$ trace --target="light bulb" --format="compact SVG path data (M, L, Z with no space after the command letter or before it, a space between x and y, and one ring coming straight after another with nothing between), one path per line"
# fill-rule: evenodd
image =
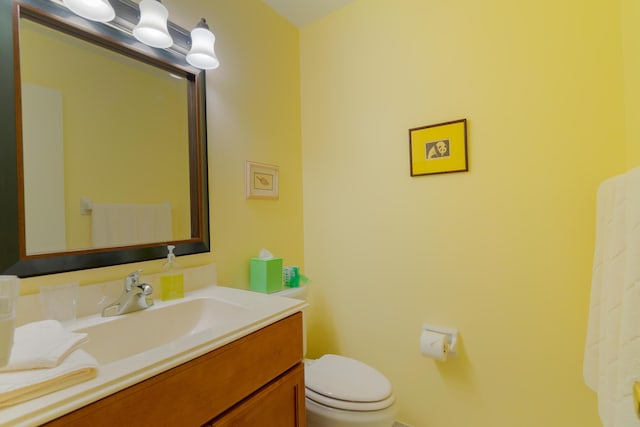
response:
M133 30L133 34L139 41L152 47L161 48L167 48L173 45L173 41L168 31L167 27L168 11L160 1L156 0L142 0L139 5L140 9L140 20L138 24Z
M115 17L115 12L108 0L63 0L64 5L74 13L86 19L101 22L107 22L113 20Z
M200 69L216 69L219 65L219 61L214 51L215 37L213 33L209 29L204 18L202 18L195 28L191 32L191 48L186 57L187 62L193 66Z

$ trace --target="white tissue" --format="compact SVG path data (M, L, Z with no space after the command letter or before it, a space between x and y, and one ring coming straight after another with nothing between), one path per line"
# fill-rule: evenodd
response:
M264 248L259 251L259 253L258 258L264 260L273 259L274 257L270 251Z
M420 346L422 355L440 361L446 361L449 349L449 338L447 334L440 333L426 330L423 329L420 340Z

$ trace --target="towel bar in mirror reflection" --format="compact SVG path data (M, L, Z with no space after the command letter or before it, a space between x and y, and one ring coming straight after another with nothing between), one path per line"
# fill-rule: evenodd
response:
M93 208L93 202L92 198L84 197L80 199L80 215L91 215ZM171 203L166 200L161 203L151 203L150 205L166 206L167 208L172 209Z
M3 235L3 247L0 251L0 272L24 277L162 258L166 255L166 243L175 244L177 256L209 251L209 222L205 98L205 73L190 66L181 52L154 49L137 42L130 34L114 27L84 20L57 3L46 0L0 0L0 91L3 99L14 99L14 105L0 112L0 195L7 208L0 211L0 229ZM172 203L173 236L164 242L97 248L91 244L91 218L78 212L78 199L89 193L97 199L122 201L128 203L154 203L164 199ZM41 140L51 140L54 134L57 147L43 155ZM170 31L182 33L182 39L187 31L171 23ZM55 245L46 241L55 230ZM120 3L138 7L134 2L115 0ZM31 236L37 236L38 244L33 246ZM15 158L24 160L16 166ZM118 82L105 85L105 80Z

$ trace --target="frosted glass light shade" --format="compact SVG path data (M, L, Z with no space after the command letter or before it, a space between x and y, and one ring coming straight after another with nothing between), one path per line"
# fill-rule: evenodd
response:
M89 20L101 22L107 22L113 20L115 17L115 12L108 0L63 0L64 5L77 15Z
M214 50L215 38L214 34L210 31L208 26L203 18L191 32L191 48L186 57L187 62L194 67L201 69L216 69L219 65L219 61Z
M139 5L140 11L140 21L134 29L133 34L138 40L147 45L158 48L167 48L173 45L173 41L167 29L168 12L165 6L157 0L142 0Z

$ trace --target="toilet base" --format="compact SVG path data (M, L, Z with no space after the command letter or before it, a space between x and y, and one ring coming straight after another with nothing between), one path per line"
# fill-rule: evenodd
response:
M387 408L376 411L359 412L336 409L325 406L306 398L306 407L307 427L392 427L396 414L396 402Z

